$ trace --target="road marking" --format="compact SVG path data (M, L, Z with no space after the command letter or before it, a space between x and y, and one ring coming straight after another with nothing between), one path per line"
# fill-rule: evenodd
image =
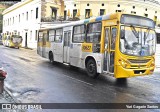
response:
M93 84L80 80L66 75L63 75L71 79L76 80L79 82L81 82L88 85L92 86Z

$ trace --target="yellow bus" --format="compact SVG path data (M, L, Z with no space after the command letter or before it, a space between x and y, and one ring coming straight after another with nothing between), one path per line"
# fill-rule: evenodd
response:
M153 73L155 66L155 50L156 40L155 25L154 21L148 18L136 15L121 13L113 13L115 14L110 14L93 18L78 21L59 25L49 28L39 30L38 41L37 53L44 58L48 58L51 62L55 62L66 63L73 66L86 69L87 73L90 77L96 78L99 74L104 73L111 75L116 78L126 78L130 77L148 75Z
M19 49L20 46L21 48L22 40L22 36L16 35L4 35L2 41L4 46L10 47L14 47Z

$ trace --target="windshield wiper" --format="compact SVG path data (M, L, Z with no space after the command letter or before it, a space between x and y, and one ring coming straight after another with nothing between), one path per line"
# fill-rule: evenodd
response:
M136 38L139 38L139 31L136 31L135 27L131 25L132 26L130 26L132 31Z
M149 35L150 29L148 28L146 33L144 33L144 44L145 46L146 39L147 39Z

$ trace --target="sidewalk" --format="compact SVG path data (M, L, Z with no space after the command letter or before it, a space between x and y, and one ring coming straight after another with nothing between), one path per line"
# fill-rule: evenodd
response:
M14 99L9 95L11 94L8 94L8 93L5 89L1 95L0 93L0 103L15 103Z
M4 90L2 94L0 94L0 103L1 105L4 104L17 103L21 103L17 101L13 98L11 94L7 89L7 88L4 87ZM24 110L12 109L13 110L9 109L8 110L4 109L0 109L0 112L28 112L28 110Z

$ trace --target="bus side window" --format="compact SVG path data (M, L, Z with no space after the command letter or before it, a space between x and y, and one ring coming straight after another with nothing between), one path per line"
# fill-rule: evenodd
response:
M88 42L95 43L99 43L100 42L101 34L101 26L102 26L101 22L96 23L98 22L94 23L89 23L87 26L87 36L86 41Z
M49 41L52 42L54 41L55 35L55 30L49 30Z
M110 29L108 28L106 29L105 38L105 49L108 49L108 44L109 42L108 43L109 35L110 31L109 33Z
M117 28L112 28L112 32L111 43L111 49L114 50L115 48L115 44L117 32Z
M43 33L43 45L46 45L48 35L46 34L48 33Z
M55 40L55 42L60 43L62 42L62 37L63 33L62 29L56 29Z
M84 25L77 25L79 26L74 26L73 31L73 42L77 43L76 42L78 43L83 42L84 42L85 38L85 34L86 26Z

